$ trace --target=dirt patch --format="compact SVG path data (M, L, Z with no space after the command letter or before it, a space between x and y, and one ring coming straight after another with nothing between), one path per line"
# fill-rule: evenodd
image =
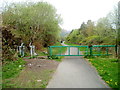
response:
M60 62L55 61L55 60L41 59L33 58L35 59L23 59L28 62L26 64L25 66L27 70L33 70L37 71L38 70L51 69L55 69L59 63Z
M42 59L35 58L33 59L23 59L28 62L26 63L25 67L26 68L22 70L22 71L19 75L19 76L11 80L12 82L10 83L14 84L15 88L45 88L47 85L49 81L52 77L53 74L57 67L60 62L58 62L54 60Z

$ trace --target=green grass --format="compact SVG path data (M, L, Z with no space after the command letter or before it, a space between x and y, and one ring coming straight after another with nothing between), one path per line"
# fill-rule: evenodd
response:
M2 77L3 81L2 86L4 88L8 87L6 86L12 87L12 85L7 83L11 82L8 80L7 79L16 77L24 67L23 65L27 62L23 61L20 57L18 60L10 62L4 65L3 64L2 71Z
M30 70L26 71L22 71L20 76L18 77L11 78L6 80L5 81L6 84L3 85L3 88L46 88L46 87L48 84L49 80L50 80L52 75L54 71L55 70L49 69L44 69L46 70L41 70L37 72L35 71ZM42 80L38 82L37 80Z
M69 43L65 42L66 45L75 46L80 46L80 45Z
M9 64L3 65L2 70L2 76L3 74L2 78L5 79L13 77L21 71L24 67L22 66L25 64L25 60L24 62L20 57L18 60L7 63Z
M2 74L1 65L0 68L0 90L2 90Z
M99 74L102 78L110 87L114 88L118 88L118 59L114 58L109 58L109 56L104 57L106 56L102 57L89 57L88 60L93 64L91 65L95 66Z

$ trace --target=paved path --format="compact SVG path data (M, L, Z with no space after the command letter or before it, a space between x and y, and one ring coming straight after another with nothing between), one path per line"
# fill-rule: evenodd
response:
M110 88L103 82L105 81L102 81L95 69L95 68L92 67L83 57L79 56L66 56L59 65L55 73L54 73L53 77L50 81L47 87L48 88ZM77 51L73 48L71 51L72 54L72 52L74 53Z

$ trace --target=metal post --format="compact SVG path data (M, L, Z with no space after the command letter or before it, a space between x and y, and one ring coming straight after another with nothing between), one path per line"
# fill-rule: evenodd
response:
M18 46L18 49L20 50L18 50L21 57L24 57L24 53L25 47L23 46Z
M62 52L62 50L61 52L62 48L62 47L59 48L60 54L61 56Z
M19 46L19 53L21 56L21 46Z
M35 46L33 46L33 54L35 57Z
M78 48L78 56L79 54L79 46Z
M106 53L108 57L108 48L106 48Z
M90 56L92 56L92 46L90 46Z
M33 51L32 46L30 46L30 50L31 58L33 55Z
M70 56L70 47L68 47L68 53Z
M24 54L25 46L22 46L22 57L24 57Z
M88 56L88 52L89 48L87 46L87 54Z

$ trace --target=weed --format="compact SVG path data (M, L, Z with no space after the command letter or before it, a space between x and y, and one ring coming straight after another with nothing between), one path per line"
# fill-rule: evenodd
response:
M98 72L102 78L103 79L104 79L107 84L111 87L114 88L118 88L118 59L114 58L109 58L108 56L106 57L102 58L104 57L99 57L89 58L89 60L96 68Z
M7 81L4 79L12 78L18 75L20 72L24 67L23 65L27 62L23 61L20 57L18 60L10 62L4 65L3 64L2 71L2 76L3 82L2 87L5 87L3 88L8 87L12 88L14 86L16 85L10 84L8 83L11 81Z
M46 88L47 84L48 86L47 80L43 80L41 83L40 87L42 88Z

